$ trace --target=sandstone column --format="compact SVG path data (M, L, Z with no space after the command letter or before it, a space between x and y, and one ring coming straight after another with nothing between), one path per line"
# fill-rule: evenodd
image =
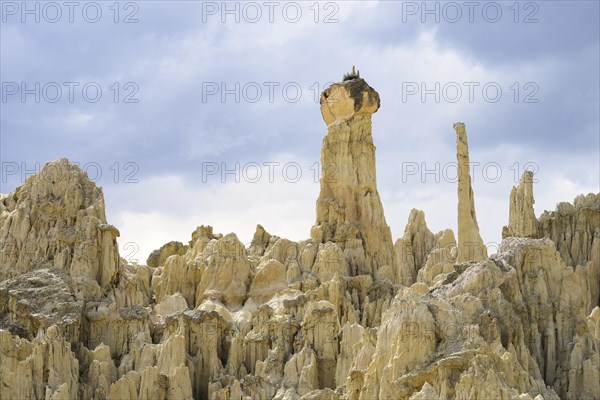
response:
M317 201L317 211L316 224L311 231L311 237L319 242L333 241L342 247L351 265L351 274L373 274L381 267L385 265L393 267L393 247L390 229L385 220L383 209L376 185L375 156L375 148L372 137L371 115L379 109L380 101L378 93L356 74L345 75L343 82L333 84L321 94L321 112L329 133L324 137L321 154L322 172L320 183L320 194Z
M457 262L476 261L487 259L487 250L480 236L474 204L474 197L471 185L469 158L467 136L464 123L458 122L453 125L456 132L458 183L458 245Z
M536 237L537 233L537 220L535 216L533 205L535 203L533 195L533 171L524 171L518 186L512 188L510 196L509 215L509 222L507 227L503 231L503 237Z

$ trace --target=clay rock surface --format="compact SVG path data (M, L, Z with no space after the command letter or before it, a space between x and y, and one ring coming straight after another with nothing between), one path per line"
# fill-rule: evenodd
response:
M529 171L524 171L518 186L513 188L510 195L509 216L509 225L503 229L503 237L537 237L537 220L535 216L533 205L535 203L533 195L533 172Z
M479 230L474 203L474 195L471 183L469 155L466 128L464 123L458 122L453 125L456 132L457 159L458 179L458 234L457 261L479 261L487 258L487 250L479 233Z
M375 158L375 147L373 143L371 115L379 109L379 94L360 77L332 85L321 94L321 111L328 131L323 140L321 155L322 174L320 181L320 193L317 202L317 214L316 223L311 233L311 238L318 242L336 242L354 262L353 270L360 274L368 273L374 275L379 268L386 266L393 268L394 262L391 232L386 222L376 183Z
M399 267L396 269L397 273L395 278L396 282L406 286L412 285L416 280L418 272L424 265L427 257L435 245L436 241L435 236L427 227L423 211L412 209L402 238L397 240L394 246L395 250L396 264Z
M562 202L558 204L555 211L546 211L539 217L538 226L538 236L546 236L552 239L556 245L564 261L569 265L584 265L589 261L597 262L600 255L600 231L598 227L600 219L600 194L591 193L587 195L579 195L572 203Z
M380 101L379 94L362 79L358 77L356 78L333 84L322 93L320 100L323 118L328 127L342 123L351 119L358 114L362 114L369 115L375 113L380 108Z
M74 342L78 341L83 307L83 302L76 299L70 284L70 277L62 271L56 270L41 269L0 282L0 326L26 339L30 340L37 336L39 330L44 331L55 324L62 327L67 338Z
M65 158L46 164L40 172L27 178L24 184L2 199L0 218L0 276L2 280L40 268L52 268L67 271L73 277L94 281L104 289L116 279L119 268L119 257L115 239L119 236L119 231L114 227L106 223L104 200L102 192L76 165L70 163Z
M185 246L180 242L173 241L164 245L159 249L153 251L147 259L147 263L148 267L155 268L164 265L166 259L172 255L184 255L187 250L187 246Z
M423 211L410 210L405 230L394 246L377 190L371 116L379 107L379 95L356 75L324 91L321 110L328 130L322 146L323 173L316 208L316 222L305 239L297 242L277 236L258 224L250 246L243 245L234 233L219 234L210 226L197 226L188 243L170 242L153 252L144 266L119 258L116 243L119 231L106 222L102 192L74 165L63 159L48 164L11 193L0 198L0 399L116 399L300 400L443 399L600 400L600 193L582 196L536 218L533 213L533 186L526 175L511 193L509 224L496 255L461 252L461 246L482 244L477 225L474 197L467 170L459 168L458 197L458 235L448 228L436 233L429 231ZM469 159L464 125L456 125L459 164ZM336 166L335 180L329 180L326 163Z

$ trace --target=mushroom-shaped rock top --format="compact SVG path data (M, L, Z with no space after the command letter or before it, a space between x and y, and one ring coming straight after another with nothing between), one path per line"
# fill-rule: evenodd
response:
M363 78L356 78L348 80L333 84L322 93L320 98L321 112L324 120L328 127L342 123L351 119L357 114L373 114L380 108L380 98L378 93L371 87L367 83Z

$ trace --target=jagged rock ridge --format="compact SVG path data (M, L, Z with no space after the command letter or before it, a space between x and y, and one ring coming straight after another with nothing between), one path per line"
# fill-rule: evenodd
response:
M212 227L200 226L192 234L189 243L170 242L153 252L145 265L132 265L119 258L115 241L119 231L106 223L102 193L81 171L64 159L49 164L9 195L0 198L0 399L319 399L580 399L600 399L600 280L600 193L576 198L574 204L560 203L556 211L534 218L532 180L528 172L511 194L509 222L497 254L487 257L478 229L468 169L459 173L458 241L449 229L434 234L428 229L423 211L411 210L404 235L393 244L376 186L371 116L379 107L379 95L357 73L322 93L322 113L328 129L322 148L323 171L316 221L308 240L293 242L271 234L259 225L248 249L232 234L215 234ZM469 158L464 123L456 125L458 165ZM327 162L336 166L336 174L331 175ZM478 251L463 252L461 246Z

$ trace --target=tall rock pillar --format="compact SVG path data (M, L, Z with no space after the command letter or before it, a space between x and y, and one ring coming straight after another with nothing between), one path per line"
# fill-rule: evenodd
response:
M458 183L458 245L457 262L476 261L487 259L487 250L480 235L476 215L474 204L474 196L471 184L470 169L467 136L464 123L458 122L453 125L456 132Z
M393 247L390 229L386 222L376 183L375 150L372 135L371 115L379 109L380 101L378 93L356 74L346 75L343 82L333 84L320 95L321 110L328 132L323 141L321 153L322 173L320 181L320 192L316 207L316 223L311 232L311 237L318 242L336 242L343 250L352 274L375 274L379 268L385 265L393 268Z
M503 229L503 237L536 237L537 233L537 220L535 216L533 205L535 203L533 195L533 172L525 170L523 173L518 186L512 188L510 196L509 215L509 221L508 226Z

